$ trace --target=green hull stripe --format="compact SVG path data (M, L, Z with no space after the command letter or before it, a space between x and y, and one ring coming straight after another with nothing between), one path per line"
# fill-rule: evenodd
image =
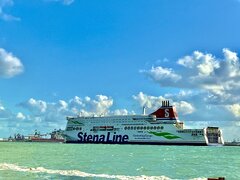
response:
M167 139L173 139L182 138L180 137L175 135L168 132L153 132L151 131L147 133L152 134L156 136L163 137Z

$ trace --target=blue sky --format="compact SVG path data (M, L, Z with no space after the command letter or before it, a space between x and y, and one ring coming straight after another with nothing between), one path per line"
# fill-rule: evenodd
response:
M19 0L0 0L0 137L7 137L15 132L27 134L37 129L43 132L47 132L55 128L64 128L66 123L65 116L83 113L87 115L95 114L124 114L141 113L141 106L146 105L149 113L160 105L161 100L168 99L178 108L180 119L184 121L188 127L201 127L217 125L223 128L226 139L239 138L240 122L240 70L238 54L240 50L239 46L240 38L240 2L236 0L159 0L145 1L141 0L123 1L113 1L51 0L37 0L33 1Z

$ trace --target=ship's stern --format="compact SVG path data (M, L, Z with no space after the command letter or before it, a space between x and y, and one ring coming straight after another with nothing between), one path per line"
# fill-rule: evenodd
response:
M204 134L207 145L224 145L224 141L222 133L222 130L218 127L208 127L204 129Z

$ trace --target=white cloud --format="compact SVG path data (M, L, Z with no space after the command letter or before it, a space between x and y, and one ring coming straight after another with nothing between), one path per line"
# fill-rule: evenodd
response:
M135 112L133 111L130 112L126 109L117 109L113 111L109 114L116 115L126 115L135 114Z
M20 21L20 18L14 16L9 14L7 14L3 11L4 7L8 6L12 6L14 4L13 0L0 0L0 19L3 19L5 21Z
M108 113L108 109L113 105L113 99L109 97L102 95L97 95L96 97L97 99L92 101L91 103L90 101L90 103L92 107L91 107L93 110L94 111L105 114Z
M24 68L24 66L22 64L20 59L16 57L11 53L8 52L4 49L0 48L0 78L2 77L6 78L10 78L19 74L23 72Z
M86 96L85 98L81 98L76 96L72 99L69 100L69 106L72 112L76 113L80 113L83 115L102 115L107 114L109 113L109 109L113 104L113 99L110 97L109 97L102 95L96 95L95 99L91 99L90 97Z
M225 61L222 61L221 64L221 69L220 73L223 75L224 75L228 78L232 78L239 77L240 75L240 73L239 68L240 70L239 58L237 57L237 53L233 52L228 49L224 48L226 49L223 49L223 53L225 58Z
M80 97L76 96L74 98L69 101L69 104L72 106L77 106L84 107L85 105L83 102L83 101ZM87 97L85 98L89 98L89 99L91 98Z
M26 119L26 117L23 113L19 112L18 112L16 116L17 119L24 120Z
M27 109L32 113L38 115L45 113L47 109L47 103L45 101L39 100L35 100L34 98L30 98L27 102L23 102L19 104L21 106Z
M162 96L157 97L145 94L142 92L141 92L137 95L135 95L133 96L134 100L135 100L139 103L141 107L145 107L151 110L155 110L159 108L161 105L163 100L164 100L166 99Z
M23 108L28 110L30 112L30 116L29 118L35 120L33 121L38 122L49 121L47 122L64 121L66 117L66 116L77 115L91 116L93 115L97 116L102 115L106 115L111 113L110 108L113 104L113 98L102 95L97 95L95 99L91 99L90 97L81 98L77 96L76 96L68 101L60 100L57 102L48 102L41 100L37 100L31 97L28 101L20 103L19 106Z
M160 84L165 85L175 84L177 82L181 79L182 79L182 77L174 72L171 68L164 68L160 66L156 67L153 67L149 70L142 70L139 72L143 73L155 81L160 82Z
M234 105L230 105L226 106L228 110L234 114L234 116L239 117L240 117L240 104L232 104Z
M192 104L185 101L182 101L178 102L174 102L173 104L176 108L178 112L184 115L188 114L192 114L195 110L194 106Z
M202 53L203 52L195 51L192 56L186 56L182 58L179 59L177 63L187 68L193 69L193 70L198 72L198 75L203 76L208 76L215 72L213 71L218 68L219 68L219 62L210 54L204 54Z
M63 100L59 100L58 105L59 105L59 109L58 107L59 111L62 111L67 110L68 106L68 103Z
M75 116L79 115L88 116L116 115L121 115L134 114L133 110L130 112L125 109L119 109L111 110L113 103L113 98L103 95L97 95L94 99L87 96L82 98L77 96L69 100L59 100L55 102L48 102L43 100L39 100L32 98L24 102L19 103L17 106L23 108L24 114L22 112L14 113L8 110L0 103L0 127L4 127L4 129L8 129L9 133L13 134L19 132L26 134L32 133L35 128L43 132L49 132L54 129L64 129L66 125L66 116Z
M206 100L214 104L226 104L239 102L240 98L239 90L240 86L240 68L239 59L236 53L229 50L225 48L223 51L224 59L217 58L211 54L207 53L205 54L196 50L192 55L185 56L177 61L178 68L174 70L172 69L167 69L160 66L153 68L149 70L142 71L144 74L152 79L163 87L186 88L184 89L200 90L208 93L208 97L210 97ZM172 81L174 78L177 82L175 83ZM176 79L174 76L181 77ZM165 71L169 73L161 73Z
M223 51L225 58L226 59L230 61L232 61L236 63L237 62L239 58L237 57L237 53L235 52L233 52L226 48L224 48Z
M5 109L5 107L4 106L0 104L0 111L4 111Z

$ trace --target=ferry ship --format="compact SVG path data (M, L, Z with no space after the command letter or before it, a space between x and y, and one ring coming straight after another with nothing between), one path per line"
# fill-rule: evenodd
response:
M84 143L127 144L145 144L168 145L223 145L224 143L222 131L219 127L208 127L201 129L185 129L183 122L179 121L175 107L169 105L169 101L162 101L162 106L154 112L148 115L145 114L145 108L143 108L143 115L120 115L110 116L88 117L81 116L73 117L67 117L67 124L63 134L66 143Z

